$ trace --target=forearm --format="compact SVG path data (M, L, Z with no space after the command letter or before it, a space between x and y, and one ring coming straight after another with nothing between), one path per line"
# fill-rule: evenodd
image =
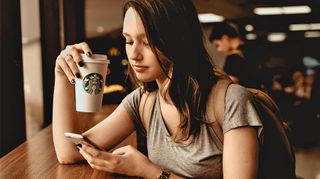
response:
M79 126L75 109L74 94L74 85L70 83L66 77L62 76L56 75L54 90L53 105L53 136L54 144L56 152L59 162L64 163L73 163L76 159L80 159L81 157L75 147L74 144L67 140L64 136L64 132L74 132L79 133Z

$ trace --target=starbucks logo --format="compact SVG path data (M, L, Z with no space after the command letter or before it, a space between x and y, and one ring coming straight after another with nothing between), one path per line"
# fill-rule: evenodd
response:
M83 80L83 87L86 92L90 94L94 94L96 95L98 94L102 91L104 83L103 77L99 74L97 73L93 73L86 75Z

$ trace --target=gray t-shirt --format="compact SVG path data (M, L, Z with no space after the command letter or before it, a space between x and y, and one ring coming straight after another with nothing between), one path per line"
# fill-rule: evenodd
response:
M153 106L148 129L147 138L148 158L154 163L178 175L189 178L222 178L222 143L209 125L201 122L200 128L200 132L190 144L186 144L176 143L172 141L162 116L160 106L159 100L157 97ZM258 128L259 139L262 131L262 124L252 101L252 97L245 87L235 84L231 84L227 91L225 101L225 113L223 125L223 132L225 133L232 129L244 126L254 126ZM142 123L138 122L140 120L139 111L139 106L142 94L141 88L138 88L128 95L121 103L125 108L137 125Z

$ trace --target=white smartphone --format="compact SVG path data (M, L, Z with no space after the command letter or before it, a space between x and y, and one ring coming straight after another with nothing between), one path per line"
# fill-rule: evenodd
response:
M66 132L65 131L64 136L71 140L74 144L78 145L79 144L85 144L90 146L99 150L103 150L97 146L99 145L97 145L88 139L84 136L80 134L68 132Z

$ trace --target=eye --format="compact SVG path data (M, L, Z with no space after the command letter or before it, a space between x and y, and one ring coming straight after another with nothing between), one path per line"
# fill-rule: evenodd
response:
M126 41L125 44L128 45L133 45L133 41Z

